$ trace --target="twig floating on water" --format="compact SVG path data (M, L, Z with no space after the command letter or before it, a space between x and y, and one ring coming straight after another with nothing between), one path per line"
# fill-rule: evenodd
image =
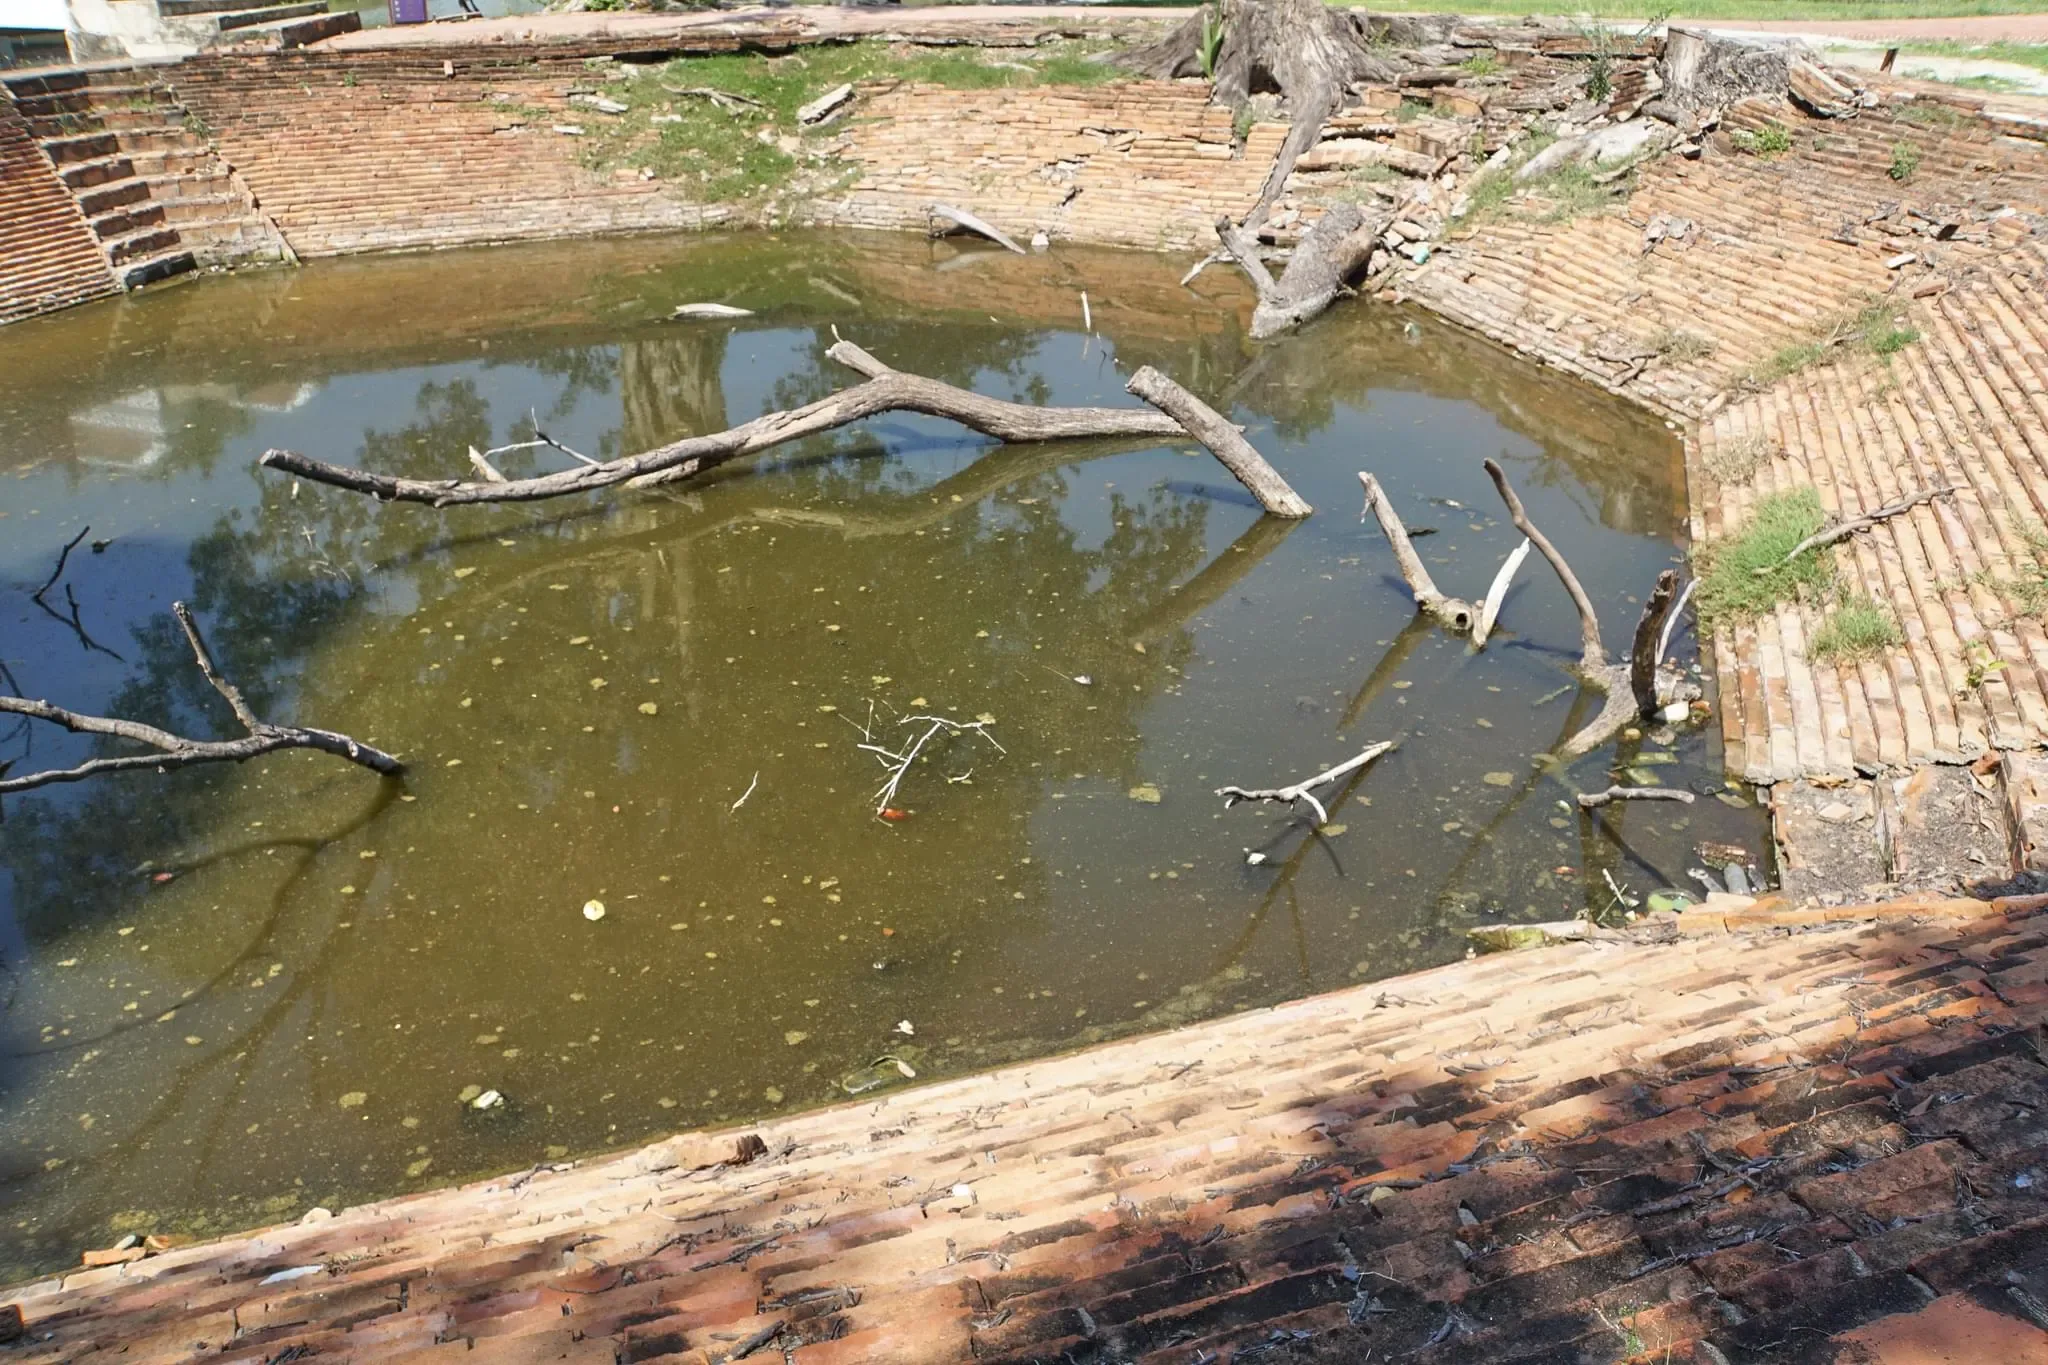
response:
M70 552L89 534L90 526L86 525L73 538L62 547L55 566L50 576L31 596L33 600L42 603L43 595L62 577Z
M1280 788L1248 790L1233 785L1216 789L1216 794L1225 799L1227 809L1242 801L1271 801L1292 805L1303 800L1315 809L1318 826L1329 823L1328 812L1312 793L1313 788L1329 784L1358 769L1396 746L1396 740L1374 743L1354 757L1298 783Z
M1579 793L1576 798L1578 806L1585 810L1595 809L1617 801L1656 800L1692 804L1696 799L1694 794L1685 790L1655 787L1624 787L1616 785L1599 792Z
M729 813L733 813L743 806L758 786L758 770L744 793L729 807Z
M753 316L752 310L723 304L706 302L680 305L670 314L671 320L700 319L729 319Z

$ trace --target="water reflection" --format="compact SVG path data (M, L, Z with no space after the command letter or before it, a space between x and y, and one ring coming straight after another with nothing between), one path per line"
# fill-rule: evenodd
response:
M348 263L210 284L0 332L0 442L0 573L9 630L0 654L25 691L198 734L232 726L163 610L183 595L260 712L347 729L409 758L402 787L306 754L13 799L0 830L0 932L13 1002L0 1021L0 1215L12 1228L0 1273L28 1273L128 1229L229 1227L705 1122L829 1100L884 1051L935 1075L1447 959L1470 918L1572 913L1600 867L1645 886L1651 876L1598 827L1556 807L1566 781L1535 764L1576 705L1557 662L1577 623L1556 585L1525 574L1501 646L1480 656L1413 617L1376 532L1353 519L1361 463L1436 533L1421 543L1450 590L1472 591L1512 543L1477 461L1499 455L1622 630L1638 595L1675 552L1675 452L1661 429L1446 329L1357 309L1256 354L1240 341L1246 299L1192 305L1165 263L1107 255L985 259L942 273L956 247L832 240L599 244ZM1002 450L936 420L893 414L663 495L440 512L295 486L252 465L270 444L419 477L463 473L466 452L548 433L593 456L641 448L818 396L850 380L823 357L834 323L891 364L1025 401L1118 402L1127 369L1143 361L1219 395L1321 514L1304 524L1260 520L1203 454L1126 442ZM872 818L878 763L858 746L871 710L993 716L1003 748L939 747L905 779L900 824ZM1212 787L1292 779L1396 734L1403 744L1345 793L1321 839L1268 810L1220 811ZM1688 811L1625 811L1627 849L1672 877L1698 837L1743 838L1750 817L1709 802ZM126 657L98 655L24 603L65 539L86 523L110 543L69 570L84 621ZM1628 758L1681 781L1718 772L1711 735L1646 738ZM71 735L0 734L0 756L73 763L92 751ZM742 299L760 313L740 326L664 322L678 300ZM512 1102L483 1114L456 1103L465 1085L500 1088ZM545 448L502 457L514 475L563 461ZM1071 330L1084 286L1103 334ZM1599 755L1573 781L1605 784Z

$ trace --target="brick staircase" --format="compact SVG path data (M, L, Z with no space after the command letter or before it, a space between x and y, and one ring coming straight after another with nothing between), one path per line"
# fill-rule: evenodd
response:
M12 76L5 81L15 107L75 198L122 288L132 289L207 265L283 259L283 244L155 68L139 66Z
M203 50L257 40L276 48L292 48L362 27L359 14L352 9L330 14L326 0L288 0L284 3L251 4L249 0L157 0L157 9L166 34Z

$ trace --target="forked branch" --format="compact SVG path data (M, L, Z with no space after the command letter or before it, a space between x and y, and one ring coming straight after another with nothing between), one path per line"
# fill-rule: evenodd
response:
M1365 503L1361 518L1369 511L1374 514L1388 540L1403 578L1407 583L1419 609L1461 633L1472 630L1479 612L1469 603L1443 594L1437 587L1412 544L1404 524L1374 475L1361 469L1357 475L1364 489Z
M1233 785L1216 789L1216 794L1224 798L1227 809L1241 801L1269 801L1292 805L1304 801L1315 810L1318 826L1329 823L1328 812L1313 792L1314 788L1335 782L1362 767L1396 746L1397 740L1373 744L1354 757L1300 782L1280 788L1247 790Z
M41 700L0 695L0 711L57 724L73 732L103 735L144 745L157 752L95 759L72 768L51 770L0 780L0 795L89 778L104 773L150 768L159 771L211 762L240 762L282 749L311 748L334 754L388 776L404 771L399 759L341 733L307 727L273 725L259 720L236 686L219 671L185 603L176 601L171 608L184 632L201 673L229 705L247 732L241 739L214 741L188 739L140 722L80 714Z

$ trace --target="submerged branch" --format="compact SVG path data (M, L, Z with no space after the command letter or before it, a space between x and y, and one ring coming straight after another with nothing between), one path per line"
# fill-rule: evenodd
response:
M1135 408L1039 407L985 397L935 380L895 371L843 339L826 352L832 358L871 377L866 382L793 410L773 412L719 433L690 437L643 453L530 478L489 481L407 479L323 462L289 450L270 449L258 463L302 478L391 501L416 502L438 507L476 503L533 501L627 484L643 486L693 477L728 461L890 411L913 411L944 417L1006 442L1031 442L1105 436L1184 436L1183 426L1164 413Z
M1312 793L1312 789L1334 782L1355 771L1396 746L1397 741L1389 740L1371 745L1354 757L1298 783L1279 788L1247 790L1233 785L1216 788L1216 794L1224 798L1227 809L1242 801L1272 801L1291 805L1305 801L1316 810L1318 826L1329 823L1327 810Z
M1471 604L1444 594L1438 589L1412 544L1404 524L1374 474L1360 470L1357 475L1364 489L1365 505L1360 518L1368 511L1374 514L1389 542L1398 567L1416 602L1417 608L1461 633L1472 630L1478 614Z
M1529 519L1520 500L1498 462L1489 458L1483 463L1506 507L1515 526L1549 562L1571 597L1580 617L1582 636L1581 669L1590 675L1603 669L1607 661L1597 615L1585 590L1565 559L1552 543Z
M1133 374L1126 386L1129 392L1153 405L1202 443L1271 515L1297 519L1307 517L1313 510L1247 440L1237 428L1193 394L1148 364Z
M188 739L141 722L76 713L45 701L0 695L0 711L56 724L76 733L98 734L144 745L159 752L90 760L73 768L47 771L0 780L0 796L58 783L78 781L104 773L151 768L161 771L209 762L240 762L282 749L309 748L331 753L388 776L403 772L403 765L394 757L341 733L306 727L272 725L259 720L236 686L221 674L183 601L172 605L203 676L227 702L248 733L239 739L214 741Z
M1577 805L1583 810L1597 809L1616 801L1655 800L1692 804L1695 800L1695 794L1684 790L1654 787L1624 787L1615 785L1599 792L1579 793L1576 798Z

